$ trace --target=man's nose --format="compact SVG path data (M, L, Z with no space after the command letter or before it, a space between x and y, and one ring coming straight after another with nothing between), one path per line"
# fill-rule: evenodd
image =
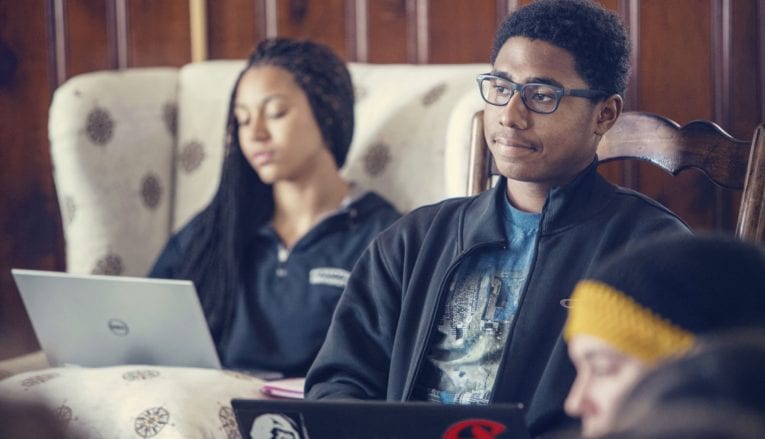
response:
M515 90L509 101L502 109L500 121L501 124L506 127L520 129L526 129L528 126L528 116L529 111L522 99L521 92L517 90Z

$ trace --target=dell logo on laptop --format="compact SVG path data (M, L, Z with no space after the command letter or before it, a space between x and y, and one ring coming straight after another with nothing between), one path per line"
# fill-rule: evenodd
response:
M129 332L129 328L127 324L122 320L115 318L113 318L108 321L108 327L111 332L118 336L126 336Z

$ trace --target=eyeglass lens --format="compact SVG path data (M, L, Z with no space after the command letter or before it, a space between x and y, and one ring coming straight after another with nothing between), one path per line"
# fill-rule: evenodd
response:
M558 91L553 87L543 84L517 84L498 78L483 78L481 82L481 91L485 100L492 104L500 106L506 105L509 102L516 90L520 90L522 94L522 99L524 103L530 110L542 113L551 113L557 108L559 97Z

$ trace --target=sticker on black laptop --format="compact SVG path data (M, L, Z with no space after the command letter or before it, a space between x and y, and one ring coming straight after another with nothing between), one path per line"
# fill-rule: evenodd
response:
M304 425L303 416L299 413L265 413L258 415L254 420L250 432L250 439L310 439Z
M506 426L498 422L485 419L467 419L454 424L445 431L441 439L461 439L465 438L480 439L493 439L497 437L506 430Z

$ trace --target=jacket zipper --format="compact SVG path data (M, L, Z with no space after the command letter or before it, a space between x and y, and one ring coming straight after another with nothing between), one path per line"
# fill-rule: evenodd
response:
M435 309L431 313L427 332L425 336L423 349L420 349L416 363L406 385L409 388L401 400L406 401L410 400L413 392L416 379L419 375L422 363L426 354L434 327L436 323L435 320L441 309L446 283L451 277L453 272L460 263L471 254L481 248L497 246L504 248L508 246L507 241L496 241L494 242L477 244L461 254L449 267L439 286L438 293L438 298Z
M494 403L495 399L497 384L502 382L504 375L504 368L501 367L504 363L511 343L514 336L514 330L522 310L530 281L534 272L539 252L539 243L545 218L546 207L549 200L549 194L543 208L539 223L539 227L536 234L534 245L534 255L519 301L519 305L509 331L507 339L503 348L503 351L499 361L499 365L492 390L489 399L489 403Z

